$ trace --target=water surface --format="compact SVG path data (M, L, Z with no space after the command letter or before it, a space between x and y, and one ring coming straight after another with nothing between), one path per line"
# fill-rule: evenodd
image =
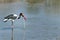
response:
M20 12L23 12L27 18L26 25L26 30L25 28L26 31L25 40L59 40L60 38L60 34L59 36L60 32L59 29L60 31L60 15L59 6L56 6L56 7L52 5L53 6L49 6L45 4L41 4L37 3L39 4L29 5L28 3L24 3L23 2L19 3L12 3L4 4L0 4L0 40L11 40L11 22L9 21L5 23L3 22L3 18L9 14L14 13L16 13L18 16ZM14 40L22 40L23 38L24 29L24 25L23 18L22 18L19 20L16 19L14 23L15 28L14 29Z

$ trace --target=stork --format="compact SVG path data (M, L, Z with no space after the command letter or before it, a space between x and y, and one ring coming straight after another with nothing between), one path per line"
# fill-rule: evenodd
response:
M7 22L8 20L12 22L11 27L12 25L12 29L11 40L13 40L13 27L14 29L13 23L15 19L20 19L21 17L25 18L23 19L26 20L26 18L23 13L20 13L19 16L15 14L11 14L3 18L5 19L2 21Z
M7 22L9 20L14 21L16 19L20 19L22 15L23 19L24 18L25 21L26 19L26 18L23 13L20 13L19 16L15 14L11 14L3 18L5 19L2 21Z

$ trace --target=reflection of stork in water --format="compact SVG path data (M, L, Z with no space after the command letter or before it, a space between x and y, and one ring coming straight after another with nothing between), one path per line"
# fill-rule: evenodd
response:
M5 19L2 21L7 22L9 19L12 23L11 25L12 27L12 31L11 40L13 40L13 28L14 28L13 24L14 21L16 18L19 19L21 18L21 15L24 19L25 20L26 20L25 15L24 17L23 13L20 13L18 17L16 14L11 14L3 18Z

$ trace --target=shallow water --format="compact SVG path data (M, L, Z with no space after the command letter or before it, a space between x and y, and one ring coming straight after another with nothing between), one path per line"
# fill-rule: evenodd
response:
M59 36L60 32L59 29L60 31L60 17L59 19L60 15L59 6L56 7L56 8L53 6L47 6L44 4L40 4L30 5L26 3L22 3L24 2L20 3L14 3L4 4L0 4L0 40L11 40L11 22L9 21L5 23L2 21L4 19L2 18L11 13L16 13L17 15L21 12L22 12L26 15L27 19L26 24L26 31L25 40L59 40L60 38L60 34ZM23 18L22 18L19 20L16 19L14 23L14 40L23 40L24 26Z

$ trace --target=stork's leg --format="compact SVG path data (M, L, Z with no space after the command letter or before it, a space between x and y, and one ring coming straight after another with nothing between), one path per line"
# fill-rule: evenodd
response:
M13 20L12 22L12 26L11 24L12 28L11 39L12 40L13 40L13 30L14 26L13 25Z

